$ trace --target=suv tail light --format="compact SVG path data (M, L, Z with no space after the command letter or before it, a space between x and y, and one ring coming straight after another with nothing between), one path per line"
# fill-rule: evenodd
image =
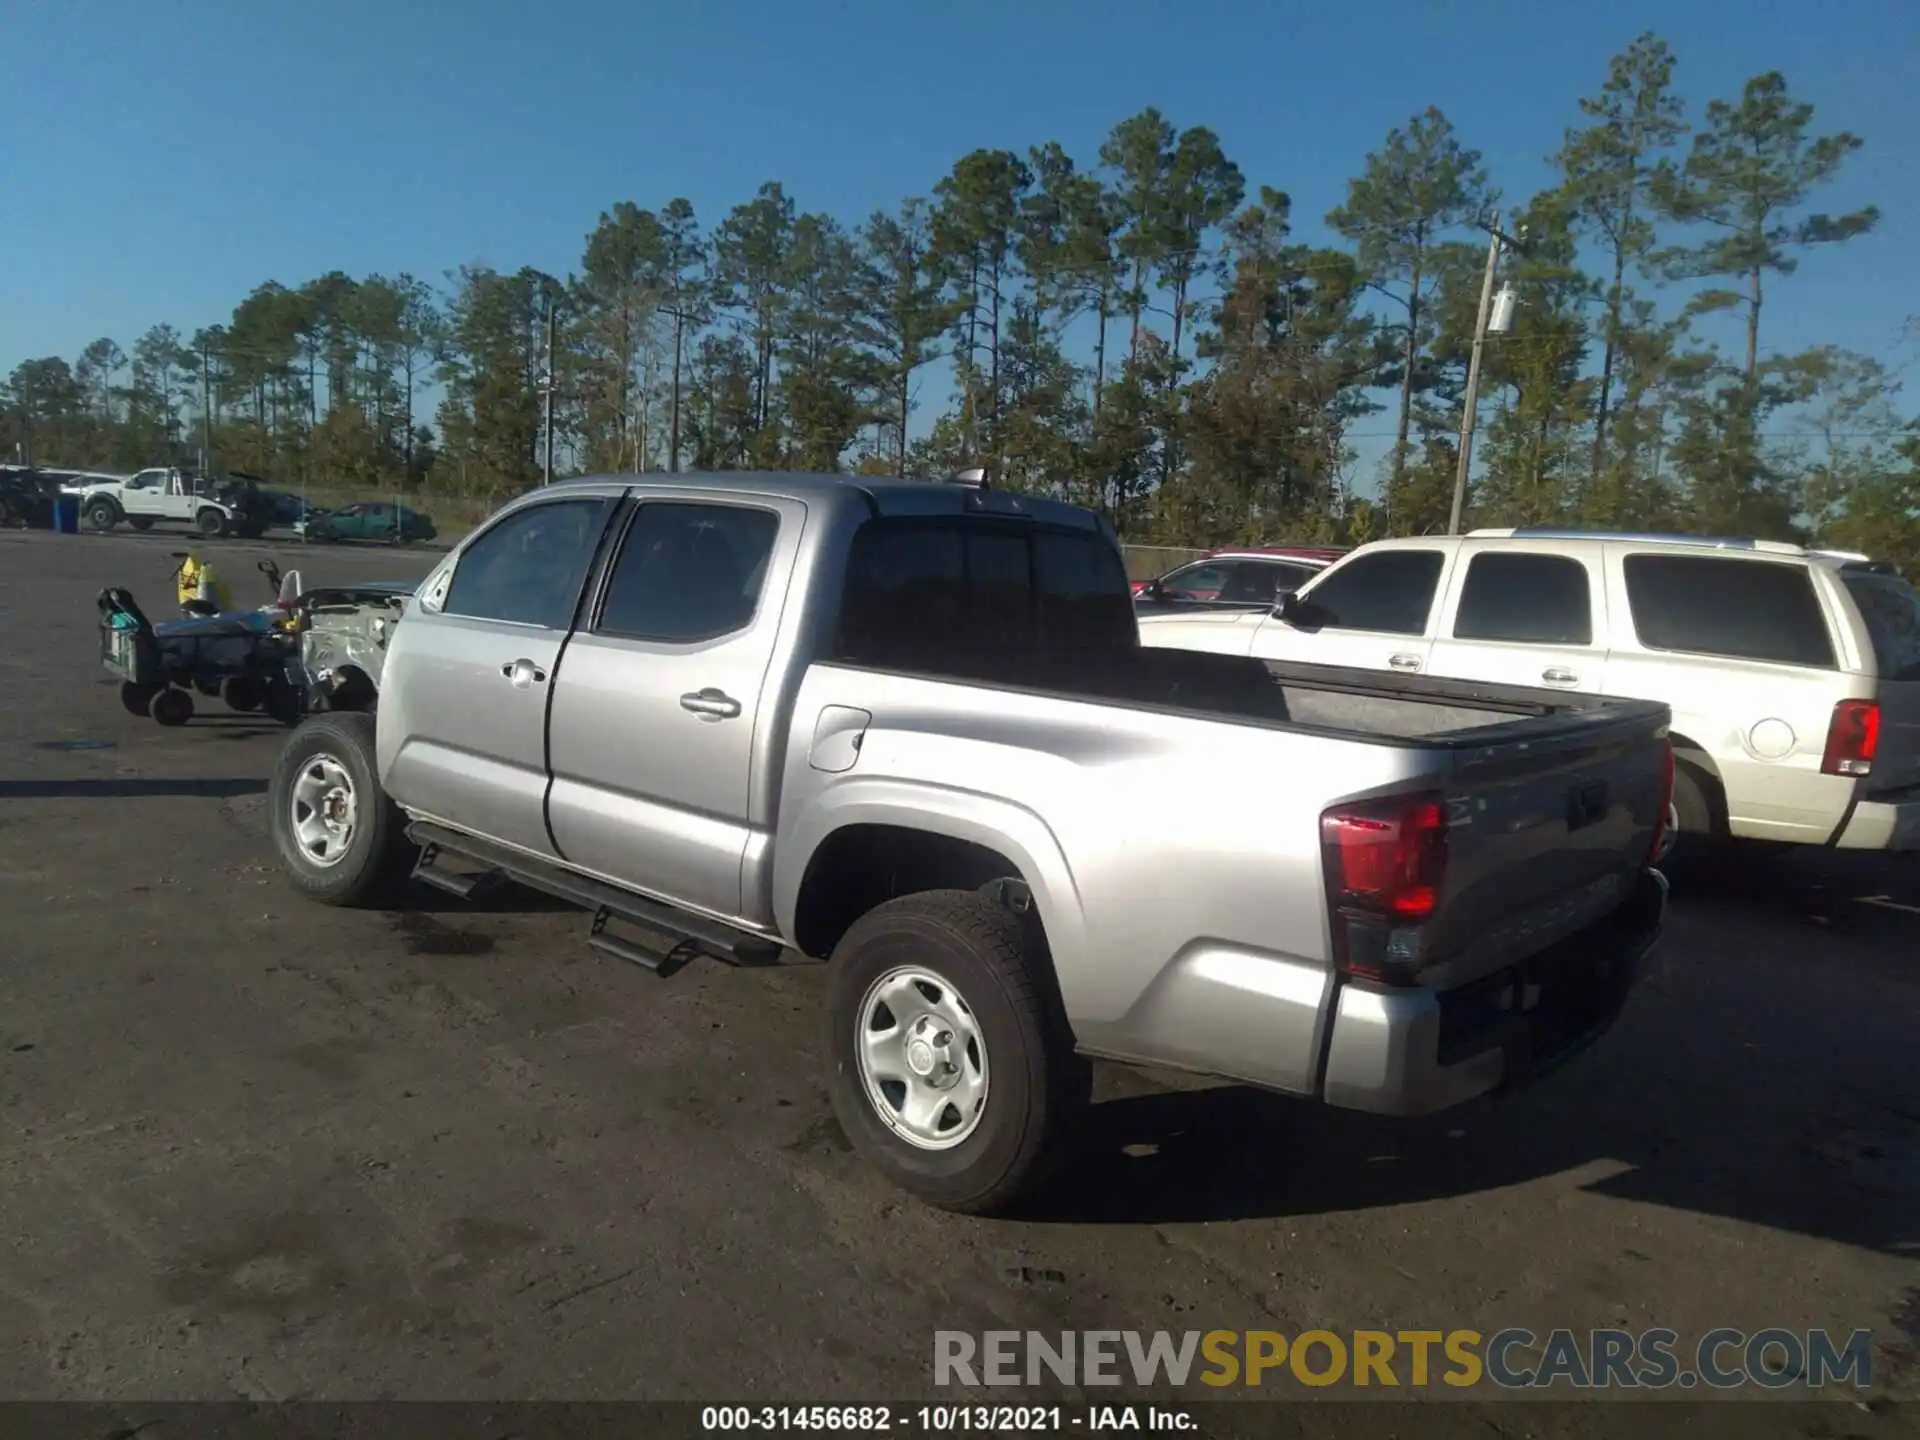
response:
M1876 701L1850 699L1838 702L1833 712L1822 765L1822 774L1862 778L1871 774L1879 737L1880 723L1880 704Z
M1436 910L1447 861L1447 829L1443 799L1432 793L1336 807L1323 814L1321 821L1322 848L1336 966L1345 973L1397 984L1414 983L1425 959L1425 924Z
M1659 860L1672 810L1675 786L1675 759L1671 743L1667 742L1664 748L1661 795L1655 821L1652 843L1648 853L1648 864L1655 864Z

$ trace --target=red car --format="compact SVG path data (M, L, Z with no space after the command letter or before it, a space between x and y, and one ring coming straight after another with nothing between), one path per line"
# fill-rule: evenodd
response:
M1216 549L1155 579L1133 582L1132 589L1137 607L1147 609L1201 605L1271 605L1281 594L1295 590L1349 551L1343 547L1282 546Z

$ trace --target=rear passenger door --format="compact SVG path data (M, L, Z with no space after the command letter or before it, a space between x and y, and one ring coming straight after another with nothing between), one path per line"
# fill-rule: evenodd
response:
M1252 638L1251 653L1259 658L1417 673L1425 669L1432 646L1433 621L1448 556L1446 549L1396 546L1361 552L1331 568L1299 592L1302 609L1297 620L1266 619ZM1244 645L1232 653L1249 653Z
M772 833L775 774L783 737L765 694L806 509L792 498L744 496L722 500L649 494L632 512L601 589L567 651L550 718L551 772L548 813L558 851L572 865L626 887L726 918L742 917L743 869Z
M1594 693L1603 689L1606 623L1604 571L1598 547L1590 547L1592 555L1467 542L1460 551L1428 667L1431 674L1508 684Z
M553 680L613 496L579 496L532 503L497 520L461 549L449 579L436 577L396 630L384 666L379 738L384 786L401 805L457 828L545 857L554 854L545 819L547 711Z

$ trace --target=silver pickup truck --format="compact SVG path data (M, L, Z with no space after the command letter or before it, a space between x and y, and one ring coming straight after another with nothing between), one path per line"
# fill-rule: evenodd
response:
M596 477L554 485L501 510L425 579L390 636L375 713L322 713L292 732L270 785L272 834L292 883L323 904L380 904L410 878L464 895L504 879L568 898L590 915L589 943L663 976L700 956L740 966L827 962L825 1060L837 1115L859 1151L902 1187L946 1209L992 1212L1041 1184L1088 1098L1088 1056L1183 1068L1372 1112L1425 1113L1516 1082L1573 1053L1611 1025L1661 927L1667 887L1651 864L1673 781L1662 704L1141 647L1114 533L1090 511L970 485L777 474Z

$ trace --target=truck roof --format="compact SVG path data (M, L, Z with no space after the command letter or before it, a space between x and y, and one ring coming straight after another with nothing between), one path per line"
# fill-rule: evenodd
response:
M861 498L876 515L901 516L974 513L1019 515L1080 529L1106 531L1106 521L1095 512L1063 502L1008 491L984 488L964 480L955 481L857 476L847 474L773 471L728 471L724 472L638 473L607 473L569 478L527 493L523 500L547 491L577 487L633 486L666 488L687 487L802 498Z

